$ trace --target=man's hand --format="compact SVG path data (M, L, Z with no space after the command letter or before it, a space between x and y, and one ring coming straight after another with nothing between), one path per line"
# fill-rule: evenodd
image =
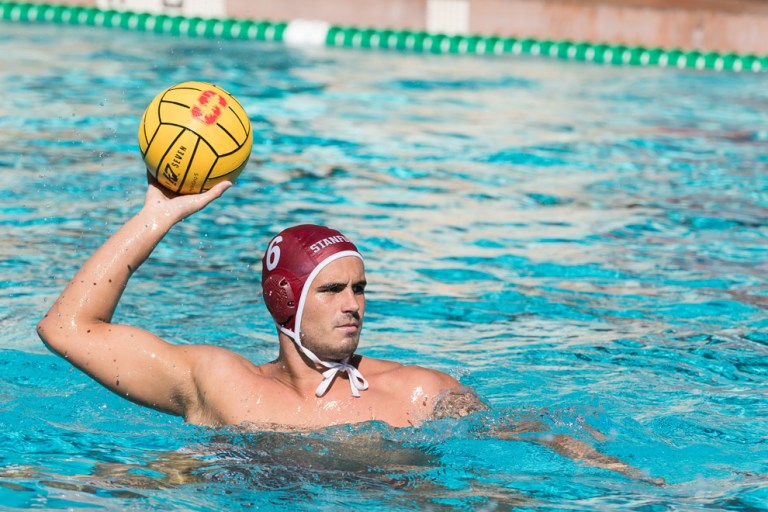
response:
M143 210L175 223L202 209L220 196L233 184L228 181L221 182L205 192L197 194L183 195L172 192L161 186L156 179L147 172L148 186Z

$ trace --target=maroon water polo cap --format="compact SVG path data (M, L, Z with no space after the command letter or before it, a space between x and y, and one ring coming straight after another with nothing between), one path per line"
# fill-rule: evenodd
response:
M305 298L312 280L326 265L342 257L351 256L362 258L357 248L350 240L337 230L318 225L304 224L285 229L271 240L262 260L262 285L264 301L275 322L300 345L299 329Z

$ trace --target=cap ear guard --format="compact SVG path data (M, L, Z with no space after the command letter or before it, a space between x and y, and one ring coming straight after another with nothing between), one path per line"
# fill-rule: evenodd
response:
M283 325L289 321L296 313L297 307L297 302L292 288L289 279L285 276L278 272L275 272L263 282L263 293L264 301L270 313L279 325Z

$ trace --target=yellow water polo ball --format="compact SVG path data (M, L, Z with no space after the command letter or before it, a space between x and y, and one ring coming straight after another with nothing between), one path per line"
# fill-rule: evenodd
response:
M143 115L138 132L139 146L148 171L168 190L181 194L193 194L205 191L224 180L234 181L244 169L251 153L253 137L250 121L243 107L233 96L223 89L210 83L195 81L187 81L168 88L158 94L150 103Z

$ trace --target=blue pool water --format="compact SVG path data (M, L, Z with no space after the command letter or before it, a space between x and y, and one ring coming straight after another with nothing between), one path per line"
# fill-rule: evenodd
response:
M140 510L513 510L765 510L768 499L768 333L768 220L768 83L764 74L728 74L597 66L540 59L428 56L167 37L114 30L0 23L0 173L0 504L5 508ZM259 296L259 260L264 243L275 230L301 221L337 226L356 240L367 259L370 303L361 353L441 369L475 388L494 410L458 421L443 419L413 430L366 424L293 435L198 428L115 397L45 349L36 337L34 326L87 255L142 204L145 178L136 140L139 116L154 94L171 84L192 79L212 80L237 96L251 116L256 136L252 159L237 185L211 207L175 227L127 288L115 319L144 327L177 343L209 343L230 348L261 364L276 356L274 329ZM500 439L499 432L531 419L589 444L667 482L663 487L572 461L533 441Z

